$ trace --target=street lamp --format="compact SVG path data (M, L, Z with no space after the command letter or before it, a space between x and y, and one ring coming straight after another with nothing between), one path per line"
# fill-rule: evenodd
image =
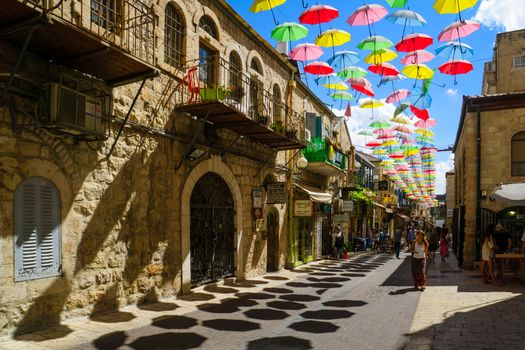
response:
M297 159L297 163L296 164L298 169L302 170L306 168L308 166L308 162L306 158L303 156L301 156L301 157Z

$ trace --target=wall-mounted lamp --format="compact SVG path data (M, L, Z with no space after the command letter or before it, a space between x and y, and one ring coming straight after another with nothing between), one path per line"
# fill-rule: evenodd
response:
M202 149L197 148L193 148L189 154L188 154L187 158L192 161L197 159L204 155L207 151Z
M481 199L486 199L487 197L487 191L485 190L481 190Z
M308 160L303 156L301 156L301 157L297 159L297 163L296 164L298 168L298 169L302 170L306 168L308 165Z

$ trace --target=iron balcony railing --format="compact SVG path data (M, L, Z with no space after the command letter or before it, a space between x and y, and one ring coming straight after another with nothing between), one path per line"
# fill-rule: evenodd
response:
M239 113L244 114L246 118L253 120L291 139L296 139L304 142L304 116L290 109L283 101L284 97L275 95L263 88L263 82L256 77L248 76L225 60L214 57L208 57L207 59L187 68L187 74L181 87L177 99L178 105L194 105L215 102L223 103Z
M17 0L20 2L44 12L48 13L57 18L98 37L103 41L112 45L130 54L136 58L150 65L154 65L155 43L155 15L152 7L139 0Z
M322 162L333 165L343 171L345 171L347 162L347 156L341 151L333 146L326 138L322 138L314 137L307 145L303 152L304 157L310 162Z

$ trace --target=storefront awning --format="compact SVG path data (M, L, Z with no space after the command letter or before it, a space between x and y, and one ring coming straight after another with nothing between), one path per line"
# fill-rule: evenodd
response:
M409 221L410 219L409 217L405 215L400 213L396 213L396 215L406 221Z
M379 203L375 202L373 202L373 205L379 207L383 209L385 209L387 208L383 205Z
M332 201L332 196L331 194L326 192L319 188L314 187L301 184L302 185L296 184L295 185L296 187L305 192L309 195L311 201L315 202L324 203L331 203Z
M511 205L525 205L525 183L510 183L508 184L501 184L495 187L490 196L491 199L504 203Z

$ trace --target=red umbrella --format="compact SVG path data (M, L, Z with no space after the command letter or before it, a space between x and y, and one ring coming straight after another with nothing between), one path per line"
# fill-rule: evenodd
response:
M396 76L400 73L399 72L396 67L389 63L385 62L384 63L368 66L368 70L374 73L378 74L382 76Z
M333 67L332 67L325 62L321 61L316 61L304 66L304 71L315 75L325 75L333 73L334 71Z
M335 8L327 5L315 5L305 10L299 17L300 23L313 25L318 24L321 33L321 28L320 24L323 23L329 22L338 17L340 12Z
M430 117L427 109L423 109L423 110L417 108L412 105L410 105L410 108L412 112L415 116L424 121L429 119Z
M421 33L414 33L407 36L395 45L396 50L399 52L410 52L418 50L422 50L433 43L433 39L429 35Z
M456 76L459 74L465 74L473 70L473 66L472 65L469 61L465 60L451 60L453 61L448 61L446 62L437 69L439 69L441 73L445 74L454 75L454 84L457 84Z
M359 92L369 96L375 96L371 83L365 78L364 77L360 77L358 78L351 78L346 81L350 84L352 88Z
M366 146L371 147L376 147L381 146L382 143L376 140L372 140L368 142L367 141Z
M462 37L465 37L476 31L480 28L480 24L477 22L469 20L460 21L454 22L442 30L438 37L439 42L454 41Z

